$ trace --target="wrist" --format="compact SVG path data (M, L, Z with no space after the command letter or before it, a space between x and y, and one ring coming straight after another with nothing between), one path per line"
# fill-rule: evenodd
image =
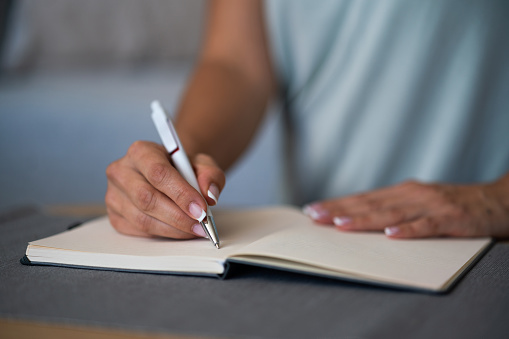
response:
M488 195L491 199L494 204L493 206L497 208L501 215L506 215L509 222L509 174L506 174L497 180L485 186L484 195Z

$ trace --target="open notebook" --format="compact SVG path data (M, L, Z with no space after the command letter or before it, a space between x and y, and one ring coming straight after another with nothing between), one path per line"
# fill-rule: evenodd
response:
M229 262L250 264L331 277L403 288L418 289L440 292L447 290L488 247L491 242L490 238L462 239L445 238L418 240L392 240L379 233L340 232L328 226L316 225L295 207L272 207L268 208L245 210L215 210L214 213L221 241L221 249L217 249L206 239L180 241L160 238L144 238L121 235L114 230L106 217L93 220L66 232L29 243L22 264L51 265L129 271L177 274L226 276Z

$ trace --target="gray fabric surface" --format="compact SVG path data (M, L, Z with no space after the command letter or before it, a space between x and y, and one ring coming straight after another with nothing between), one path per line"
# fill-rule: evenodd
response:
M38 239L64 230L68 224L75 222L76 218L46 216L32 209L28 209L3 215L0 219L0 317L42 321L51 323L98 326L119 329L219 337L256 338L508 338L509 331L509 243L497 243L473 268L449 294L433 295L393 290L256 268L235 268L227 281L207 278L128 273L21 265L18 260L23 256L28 241Z

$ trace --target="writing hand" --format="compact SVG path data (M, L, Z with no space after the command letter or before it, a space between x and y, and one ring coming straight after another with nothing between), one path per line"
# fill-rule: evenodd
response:
M186 181L170 163L169 156L164 147L155 143L144 141L137 141L130 146L125 156L109 165L106 171L108 182L105 200L110 221L114 228L121 233L140 236L159 236L180 239L189 239L197 236L204 237L205 233L197 220L207 207L206 202L212 206L216 204L220 193L225 184L225 175L210 156L202 154L196 155L191 161L195 171L201 191L206 200Z
M505 237L509 236L509 192L507 178L494 183L481 185L467 185L427 184L414 181L410 181L386 188L342 198L329 200L313 203L304 207L304 212L319 223L334 224L338 229L348 231L375 231L384 230L386 235L392 238L417 238L443 236L466 237L486 236Z

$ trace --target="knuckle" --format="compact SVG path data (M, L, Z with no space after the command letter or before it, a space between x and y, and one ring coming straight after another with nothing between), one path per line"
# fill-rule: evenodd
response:
M156 195L153 189L147 187L147 186L143 185L138 188L138 189L136 193L136 201L137 205L142 211L149 212L153 210L155 206L157 199Z
M127 153L130 154L135 154L139 152L141 150L145 148L146 144L146 142L144 141L138 140L134 142L133 142L130 146Z
M173 185L172 187L171 196L170 198L179 205L182 205L184 202L186 195L186 188L181 185Z
M194 155L192 159L192 162L196 164L201 164L205 166L212 167L217 167L217 164L213 157L210 156L210 155L202 153L197 153L199 154Z
M439 235L439 224L437 220L432 218L427 218L422 220L422 226L424 230L425 228L425 233L432 235Z
M352 228L359 229L359 230L364 229L371 229L375 223L376 219L371 215L367 214L369 215L363 215L358 217L354 219L355 221L356 222L352 223Z
M117 177L118 169L118 161L115 161L113 162L107 166L106 170L106 174L107 178L111 180L113 178Z
M422 222L420 221L416 221L407 225L404 229L406 235L412 237L417 236L417 237L421 234L425 233L425 230L423 233L423 231L425 228Z
M441 196L440 192L436 189L435 185L429 184L425 184L421 183L416 186L417 188L416 190L422 194L431 195L433 195L437 197Z
M364 203L369 210L375 211L381 209L381 204L379 201L375 200L370 200L365 198Z
M201 162L205 161L207 162L211 160L210 156L207 155L203 153L197 153L193 158L193 162Z
M110 190L108 188L105 194L105 198L104 198L106 206L112 206L114 201L113 194Z
M152 223L151 222L151 217L141 212L136 214L135 219L135 224L139 230L147 234L151 234Z
M436 192L435 186L431 184L423 183L419 181L415 180L410 180L403 183L403 187L404 187L414 194L423 195L428 195L432 194Z
M426 233L426 229L424 224L421 219L408 224L404 229L406 235L411 237L416 236L418 237L420 235Z
M370 202L368 198L367 194L359 194L349 198L352 203L358 205L363 205L369 207L369 204Z
M442 190L437 190L436 195L435 193L434 199L435 203L442 207L446 211L450 214L457 212L461 209L461 206L459 206L457 201L454 196L449 193L449 192Z
M392 221L392 223L394 223L396 224L404 222L406 220L406 216L404 212L402 210L398 209L394 209L389 212L390 213L390 217Z
M448 207L448 213L452 218L457 219L463 219L468 216L468 209L464 206L454 204Z
M155 163L151 165L150 165L148 170L147 177L148 181L153 183L156 185L161 185L166 182L168 175L169 177L169 172L167 166L161 163Z
M356 205L365 207L368 211L376 211L381 209L382 207L382 203L380 200L374 199L368 194L363 193L355 196L351 198L351 202Z
M422 186L422 183L414 179L410 179L405 181L401 184L401 187L406 188L411 190L415 190L420 189L418 188Z
M174 216L174 227L181 230L185 230L186 228L190 228L192 223L195 223L195 221L191 221L191 219L184 213L176 213Z
M107 209L108 217L111 225L116 231L123 234L128 234L127 229L125 221L115 213L112 209L108 208Z

